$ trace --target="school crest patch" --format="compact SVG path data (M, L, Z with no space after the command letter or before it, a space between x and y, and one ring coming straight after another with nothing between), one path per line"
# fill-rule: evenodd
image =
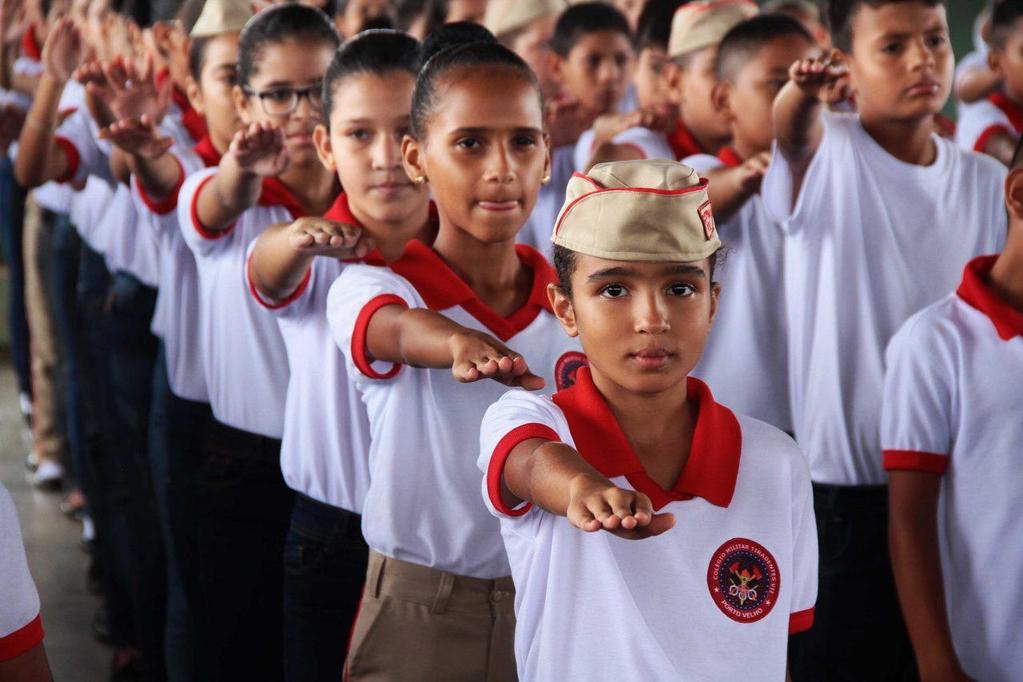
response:
M580 368L586 366L588 361L584 353L576 351L568 351L561 356L556 362L555 369L555 377L556 387L558 391L564 390L574 385L577 373Z
M705 237L708 242L714 238L716 230L716 226L711 203L709 199L699 206L697 210L704 228Z
M744 623L754 622L767 616L775 606L780 587L780 574L777 563L769 551L757 542L743 538L733 538L724 543L712 556L708 572L708 585L712 599L722 612L731 619Z

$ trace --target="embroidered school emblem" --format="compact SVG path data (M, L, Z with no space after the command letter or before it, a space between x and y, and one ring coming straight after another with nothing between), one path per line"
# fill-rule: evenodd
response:
M575 351L568 351L557 360L555 367L555 379L557 390L564 390L574 385L578 371L582 367L586 366L588 362L585 354Z
M745 623L754 622L767 616L774 607L780 588L780 573L774 557L761 545L749 539L734 538L724 543L712 556L708 572L708 585L712 599L724 614L736 621Z
M715 221L710 200L708 199L699 206L697 210L704 228L705 237L708 241L714 238L716 229Z

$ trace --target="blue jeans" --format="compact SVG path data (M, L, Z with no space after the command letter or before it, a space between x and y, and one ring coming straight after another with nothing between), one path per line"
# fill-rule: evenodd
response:
M0 248L9 271L7 320L10 338L10 350L20 392L31 396L31 379L28 325L25 304L25 276L22 231L26 193L14 180L12 163L6 155L0 158Z
M358 608L368 564L368 547L361 533L361 515L325 504L297 493L284 550L285 669L287 682L336 682L341 679L349 636Z

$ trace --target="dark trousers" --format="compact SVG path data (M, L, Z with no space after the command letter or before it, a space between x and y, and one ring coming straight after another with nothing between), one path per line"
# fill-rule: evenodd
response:
M789 649L789 667L794 682L863 682L899 682L917 679L914 656L898 603L887 543L887 488L883 486L834 486L814 483L814 502L820 550L819 587L813 627L808 631L791 637Z
M284 552L285 665L287 682L337 682L341 679L349 635L357 612L367 568L369 551L361 532L361 515L329 505L297 493Z
M274 681L283 679L283 568L281 559L295 495L285 484L280 469L280 441L232 428L215 420L204 436L204 457L199 486L199 541L202 608L198 616L200 628L202 679L209 682L247 680Z
M31 395L31 377L29 343L29 331L25 303L25 273L22 231L26 193L15 181L11 161L5 155L0 158L0 247L8 267L7 316L11 355L20 393Z

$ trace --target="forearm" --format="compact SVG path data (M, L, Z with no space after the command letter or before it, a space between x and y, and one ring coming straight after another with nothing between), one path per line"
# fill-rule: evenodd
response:
M167 152L155 158L147 158L134 154L124 153L130 173L135 176L137 181L144 192L154 200L161 201L169 196L178 186L182 179L183 169L172 153Z
M207 183L197 197L197 211L199 219L205 229L216 232L228 229L243 212L257 203L261 189L261 177L239 167L231 154L226 154L213 179Z
M67 172L67 159L56 144L54 134L57 123L59 101L64 88L64 83L57 81L47 74L43 74L19 138L19 151L15 164L15 176L20 185L26 188L31 188L60 177Z
M289 240L288 223L280 223L267 228L257 240L252 252L249 268L249 276L260 294L271 300L278 301L285 298L295 292L308 272L315 256L295 250Z
M504 500L516 504L520 500L530 502L553 514L567 516L573 488L585 483L599 482L609 487L611 483L582 458L576 450L566 444L538 439L529 439L515 447L505 463L504 476L506 491L513 498Z
M712 205L715 219L719 224L725 222L741 209L744 204L750 199L751 193L742 187L740 180L743 170L737 167L735 168L720 168L705 173L708 180L708 195Z
M987 97L1001 82L1001 76L985 66L968 70L957 79L955 85L955 91L956 97L965 103L972 103Z
M773 115L775 136L780 150L791 164L808 163L819 145L823 134L823 125L821 118L823 105L818 98L808 95L796 83L789 81L774 100Z
M1019 139L1007 132L1001 132L990 136L981 151L995 158L1008 166L1011 162Z

